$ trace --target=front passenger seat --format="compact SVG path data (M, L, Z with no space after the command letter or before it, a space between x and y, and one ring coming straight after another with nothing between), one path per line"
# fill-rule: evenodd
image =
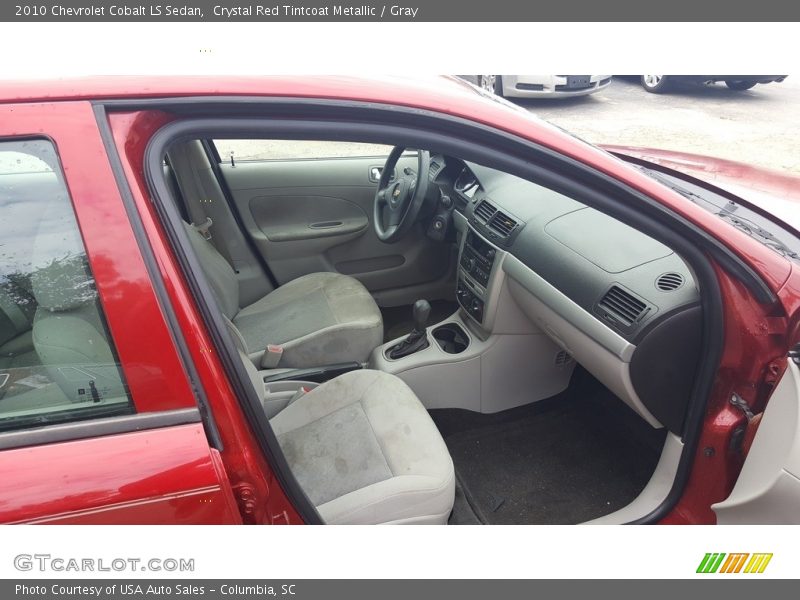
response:
M453 462L442 436L424 406L409 387L398 377L381 371L364 369L345 373L300 396L269 421L295 478L327 524L446 524L454 504L455 492L455 475ZM252 383L263 403L265 392L264 381L244 352L243 340L229 320L227 325Z
M363 363L367 361L371 351L383 342L383 324L381 312L371 295L361 283L354 278L336 273L323 272L306 275L289 282L249 306L240 309L238 282L233 268L208 240L190 224L184 222L184 227L223 312L239 331L246 345L248 355L257 367L305 368L352 361ZM262 363L268 345L282 345L283 352L278 363Z

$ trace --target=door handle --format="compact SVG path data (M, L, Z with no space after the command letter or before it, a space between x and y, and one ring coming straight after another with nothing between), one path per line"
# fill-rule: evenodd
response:
M323 229L340 227L345 224L341 221L327 221L323 222L310 223L309 227L315 229Z

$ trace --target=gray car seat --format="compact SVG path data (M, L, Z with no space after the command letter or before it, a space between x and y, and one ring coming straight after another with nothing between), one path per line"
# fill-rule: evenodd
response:
M371 295L361 283L354 278L336 273L323 272L306 275L289 282L248 306L240 307L238 282L233 268L208 240L189 223L183 224L223 313L241 333L249 356L256 366L300 368L354 361L366 362L373 349L383 342L383 323L381 313ZM262 358L268 345L282 345L283 351L278 364L263 364Z
M37 306L32 329L32 340L38 358L70 401L79 402L126 396L125 385L109 341L88 261L69 200L59 198L42 216L34 242L30 282Z
M399 377L380 371L363 369L340 375L294 400L269 420L293 475L327 524L446 524L456 497L454 466L445 442L426 409L410 388ZM227 323L254 387L263 401L265 384L244 350L244 341L232 323Z

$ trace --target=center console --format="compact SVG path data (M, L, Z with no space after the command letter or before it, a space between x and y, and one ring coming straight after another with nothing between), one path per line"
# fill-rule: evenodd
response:
M555 395L566 387L575 363L566 359L566 354L523 313L511 296L502 265L507 258L506 250L486 240L491 238L475 228L463 216L454 220L461 235L455 292L460 309L441 322L430 325L421 318L425 311L414 309L415 328L408 338L399 338L374 349L368 367L397 375L411 388L427 408L457 408L486 413L494 413ZM409 337L414 344L423 338L427 343L398 354L395 350L409 347Z
M497 252L494 247L478 236L472 229L468 229L464 241L460 258L456 293L457 301L467 314L483 326L486 308L489 298L489 287Z

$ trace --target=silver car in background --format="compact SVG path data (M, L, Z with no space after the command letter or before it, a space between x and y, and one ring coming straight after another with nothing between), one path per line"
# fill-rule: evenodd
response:
M476 75L474 76L461 76L487 90L504 97L514 98L565 97L578 96L590 94L608 86L612 79L612 75Z

